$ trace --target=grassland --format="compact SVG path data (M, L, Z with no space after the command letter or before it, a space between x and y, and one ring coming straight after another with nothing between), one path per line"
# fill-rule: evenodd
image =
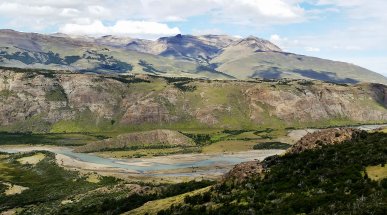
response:
M148 157L161 156L176 154L194 153L202 151L197 147L184 147L186 148L178 147L174 147L172 148L167 148L149 149L125 150L103 151L98 152L94 152L94 155L95 154L102 157L111 158L140 158L144 157L144 158Z
M257 143L254 141L229 140L225 141L220 141L207 146L204 146L202 152L208 154L222 153L233 152L245 151L249 150L253 150L253 146Z
M103 186L116 184L116 179L107 177L102 177L99 183L90 183L83 177L76 172L66 170L56 165L54 156L52 153L44 152L33 152L35 153L20 154L16 154L9 157L0 159L0 181L4 183L25 187L27 189L17 195L10 195L6 196L0 193L0 211L1 211L18 207L31 206L42 204L48 204L44 207L49 207L49 204L59 201L70 196L86 192L93 189ZM18 162L38 155L45 154L44 159L41 160L34 165L29 164L22 162Z
M128 158L149 157L175 154L194 153L201 153L212 154L230 152L236 152L253 150L255 145L267 142L282 136L286 135L286 130L262 129L259 130L193 130L181 132L183 134L192 139L196 144L196 146L190 147L183 147L179 146L169 147L157 147L157 145L149 144L134 145L131 147L127 147L124 149L115 149L99 151L94 153L103 157L124 158Z
M371 180L378 181L380 181L386 178L387 178L387 167L384 163L383 165L371 166L366 167L366 172L368 176Z
M14 133L0 132L0 145L19 145L23 144L36 145L46 145L69 146L77 146L87 144L87 143L99 140L104 139L117 135L116 133L48 133L44 134L22 133Z
M17 159L18 162L24 165L26 164L35 165L42 161L44 158L45 160L46 155L42 153L39 153L35 154L31 156L24 157Z
M152 201L146 203L142 206L138 208L125 213L125 215L147 215L145 214L152 215L156 215L158 212L175 204L179 204L183 203L185 198L187 198L187 196L198 195L209 191L211 187L207 187L201 189L175 196L163 199Z

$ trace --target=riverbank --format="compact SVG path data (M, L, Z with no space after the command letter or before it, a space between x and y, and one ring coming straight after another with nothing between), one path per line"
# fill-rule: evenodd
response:
M154 178L204 178L213 179L219 177L232 168L232 166L239 163L258 159L261 160L269 156L283 153L283 150L256 150L234 153L200 154L193 154L173 155L150 158L117 159L109 158L103 158L93 154L74 153L71 148L52 146L30 146L26 145L16 146L2 146L0 151L14 153L19 152L42 151L49 151L56 154L56 160L59 165L69 169L83 171L90 171L97 172L103 175L108 175L123 178L145 178L149 177Z
M56 154L56 160L59 165L69 169L85 172L96 172L102 175L113 176L124 179L137 180L170 180L174 181L179 180L186 180L198 178L215 179L220 177L229 170L236 164L247 161L260 160L273 155L284 153L284 150L248 150L236 152L229 152L197 153L169 155L155 157L133 158L113 158L90 153L79 153L73 152L73 148L69 147L46 145L6 145L0 147L0 151L12 153L20 152L41 151L49 151ZM318 129L300 129L298 130L290 130L283 136L273 140L293 144L303 136L309 133L316 131ZM352 127L364 130L374 130L387 125L363 125Z

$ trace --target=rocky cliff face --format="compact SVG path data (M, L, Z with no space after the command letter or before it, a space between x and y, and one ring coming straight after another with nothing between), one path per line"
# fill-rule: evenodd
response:
M254 127L301 126L334 123L338 121L351 123L358 122L383 122L387 120L386 99L386 87L382 85L372 85L368 84L344 86L319 82L310 82L306 85L303 81L281 82L207 81L182 78L167 78L144 76L104 76L70 73L64 72L17 70L1 69L0 74L0 125L3 130L37 130L50 131L87 131L92 128L111 129L130 126L135 127L162 128L166 127L181 128L188 127L192 128L203 127L231 128Z
M333 145L342 143L345 141L351 140L355 138L359 138L361 135L365 135L366 132L358 129L346 128L333 128L319 131L312 133L306 135L290 148L287 151L287 153L300 153L306 150L317 149L322 147L326 145Z
M385 119L384 95L381 91L384 91L384 86L380 85L364 86L355 86L351 87L334 85L315 85L307 87L295 87L292 89L276 89L264 87L259 85L248 89L245 94L249 100L248 104L256 104L263 103L271 107L269 110L269 115L277 117L285 121L306 121L313 120L328 119L334 116L339 116L343 118L351 119L357 121L368 121L366 120L376 121ZM363 102L379 101L374 108L370 108L354 107L354 103ZM256 106L251 108L253 118L256 114L258 119L261 111L261 106Z

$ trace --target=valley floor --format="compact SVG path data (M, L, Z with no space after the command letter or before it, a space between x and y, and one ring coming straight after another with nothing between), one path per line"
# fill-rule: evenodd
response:
M133 158L127 159L105 158L92 154L76 153L71 151L71 148L54 146L12 146L8 145L0 147L0 151L13 153L20 152L49 151L56 154L56 161L59 165L68 169L84 171L93 171L103 175L107 175L119 177L124 179L131 178L163 178L163 180L174 180L202 178L207 179L215 179L220 177L229 170L236 164L247 161L258 160L262 160L269 156L283 153L285 150L252 150L239 152L207 154L192 154L170 155L160 157L148 158Z
M11 134L4 134L7 138L0 142L0 206L0 214L14 214L21 211L25 214L73 214L98 211L105 213L118 214L131 211L137 214L153 213L169 207L173 204L181 204L188 195L196 195L209 191L211 185L217 181L236 164L247 161L262 160L270 156L283 154L285 150L282 145L293 144L308 132L316 131L316 129L284 130L279 131L267 129L255 131L248 130L215 132L205 138L210 142L201 146L201 152L180 154L169 154L162 156L146 156L138 158L122 156L117 156L117 152L126 154L126 151L104 151L92 153L80 153L72 151L82 142L82 134L70 139L75 145L65 145L56 138L52 145L42 144L37 140L32 144L25 144L32 137L24 138L21 145L14 142ZM379 178L385 175L385 168L381 166L371 166L366 170L370 177ZM368 125L356 127L365 130L383 128L387 125ZM195 140L201 140L204 136L188 134ZM42 192L42 186L51 188L46 193ZM89 134L86 141L95 141ZM39 196L40 200L34 201L32 196ZM71 190L70 187L77 187L77 190ZM64 190L62 194L58 194L59 190ZM135 202L128 206L127 202ZM148 211L152 207L155 211Z

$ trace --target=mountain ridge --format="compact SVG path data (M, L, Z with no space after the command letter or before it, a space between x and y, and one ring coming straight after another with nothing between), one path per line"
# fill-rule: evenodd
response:
M351 64L284 52L277 46L269 41L252 36L240 39L235 37L224 35L205 35L197 36L180 34L175 36L160 38L156 41L126 37L120 37L109 35L96 38L85 36L76 36L60 34L47 35L35 33L24 33L8 29L0 31L0 66L7 67L32 68L62 70L64 69L73 71L110 74L118 73L123 74L148 74L171 77L183 77L213 79L238 79L242 80L261 79L307 79L346 83L373 82L387 84L387 78L364 68Z

